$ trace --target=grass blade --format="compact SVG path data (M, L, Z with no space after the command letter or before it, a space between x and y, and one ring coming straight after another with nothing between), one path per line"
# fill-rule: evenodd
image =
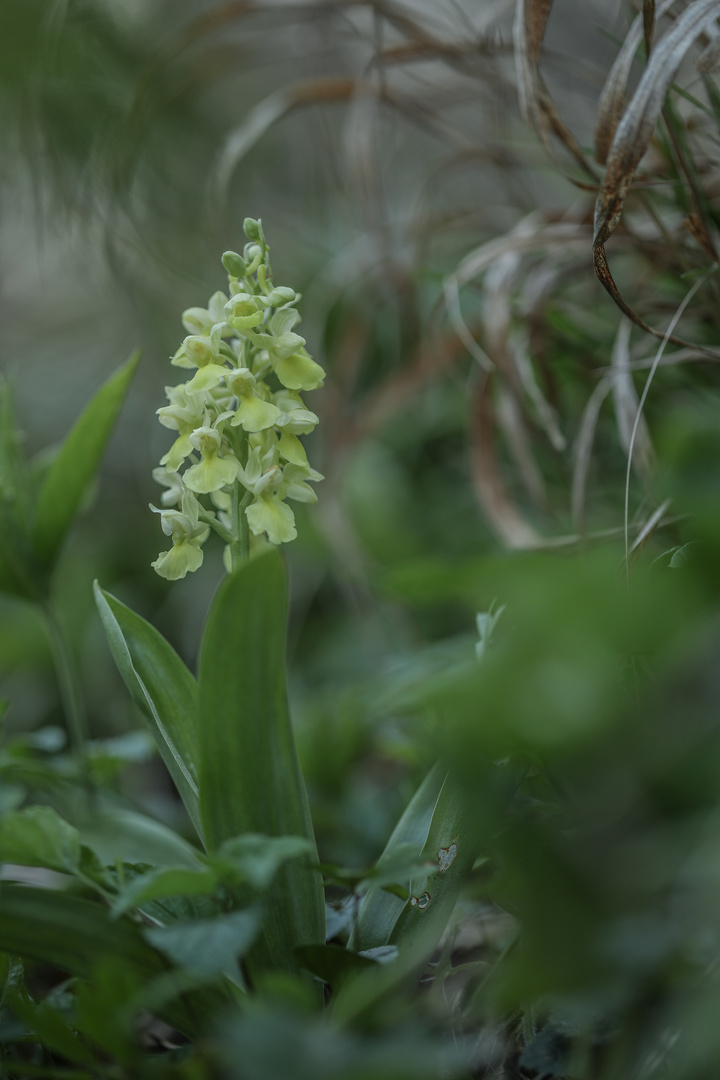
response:
M245 564L222 584L212 605L200 650L200 805L207 846L214 850L230 838L249 832L274 836L299 835L315 843L307 799L298 761L289 716L285 683L285 640L288 599L285 570L279 553L274 548ZM292 860L281 867L265 897L266 915L262 935L248 958L248 969L298 970L293 953L294 946L324 943L324 905L320 875L310 868L317 856Z
M111 652L120 673L133 699L145 715L159 751L171 775L195 828L202 839L197 778L199 751L197 739L198 719L198 685L189 670L162 635L145 620L94 582L95 599Z

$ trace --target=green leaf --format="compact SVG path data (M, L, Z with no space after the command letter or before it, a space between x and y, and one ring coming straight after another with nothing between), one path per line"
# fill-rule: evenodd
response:
M136 877L123 889L113 905L112 912L115 917L134 907L142 907L147 901L174 896L184 896L210 894L217 888L217 876L212 870L206 869L194 870L182 867L178 868L173 867L159 869Z
M32 543L38 561L47 568L51 567L57 558L64 539L80 507L89 486L97 470L139 360L139 352L135 353L97 392L71 430L49 468L38 494L32 531Z
M171 775L199 837L203 837L198 799L197 768L199 752L197 736L198 726L198 685L186 666L164 637L145 620L94 582L95 599L109 646L118 669L134 701L145 715L159 751Z
M8 813L0 818L0 862L20 864L26 866L38 866L66 873L74 873L79 868L81 849L79 832L62 819L49 807L34 806L26 809Z
M89 817L77 823L82 842L91 847L104 865L113 866L117 860L130 863L144 863L161 866L185 866L196 869L200 866L199 853L185 840L166 826L144 815L131 811L115 809L111 810L97 810Z
M467 806L466 800L453 774L449 773L445 778L433 812L428 834L421 854L431 865L432 869L411 881L411 896L405 904L391 933L389 943L410 950L419 948L432 951L445 929L479 852L479 842L473 816Z
M146 929L145 936L147 940L179 966L199 975L225 974L235 980L241 979L237 961L245 955L259 931L262 916L258 910L248 909L211 919L175 924L170 927Z
M0 951L52 964L73 975L90 976L99 962L109 960L120 963L144 982L168 971L168 963L144 939L139 929L127 919L113 920L101 904L54 891L3 883L0 887ZM166 1008L163 1015L185 1033L192 1035L213 1016L217 1006L217 995L198 992Z
M298 971L293 951L296 945L324 943L324 908L321 879L311 865L317 860L306 792L297 757L289 716L285 683L285 642L287 611L287 582L283 564L277 549L271 549L243 565L222 584L214 600L203 637L200 655L200 803L204 833L209 849L218 849L225 841L249 832L277 837L300 836L311 842L313 855L283 865L264 899L266 916L261 937L248 958L248 970Z
M91 1067L95 1064L95 1056L90 1048L76 1036L73 1030L60 1013L47 1002L36 1005L21 993L16 993L12 1000L12 1008L16 1015L27 1025L28 1029L36 1034L44 1046L70 1061Z
M443 770L439 764L431 769L406 808L396 826L377 865L377 869L383 875L371 884L359 907L357 920L348 946L359 951L387 944L394 926L403 908L406 897L401 898L382 888L383 884L393 884L383 872L392 867L398 851L403 852L405 845L413 845L416 861L427 837L434 809L443 784Z
M225 842L221 846L218 857L211 857L211 864L219 870L235 874L259 890L263 890L268 887L279 869L285 862L303 855L312 855L315 850L313 843L306 838L293 836L270 837L252 833L248 833Z
M299 946L296 950L296 955L302 966L328 984L334 992L350 975L375 967L375 960L361 956L338 945L324 944L326 945Z

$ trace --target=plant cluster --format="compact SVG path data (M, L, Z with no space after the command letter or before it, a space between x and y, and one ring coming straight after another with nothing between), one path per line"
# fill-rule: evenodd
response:
M11 699L0 745L0 1077L70 1080L540 1080L706 1080L717 1072L720 761L717 562L720 537L717 258L718 125L717 0L649 0L633 5L597 102L593 137L576 138L561 113L561 67L543 41L554 6L546 0L416 11L396 4L286 4L287 27L263 4L224 5L191 21L153 65L122 132L133 145L175 59L193 49L188 80L246 43L216 50L219 26L273 27L264 58L285 65L330 26L356 77L321 72L252 106L254 86L226 96L250 110L227 138L211 189L218 205L250 148L288 111L343 100L350 111L348 180L364 216L362 241L333 259L322 282L321 343L332 377L317 406L326 433L328 493L314 551L286 501L314 502L312 470L300 439L319 422L303 400L324 378L297 332L299 293L273 282L262 223L246 217L244 250L223 255L229 287L182 314L186 337L171 361L188 375L157 414L176 439L153 474L164 490L155 510L172 545L152 566L172 582L199 568L211 530L225 543L224 576L210 604L194 665L176 651L182 596L197 622L197 582L168 586L148 571L98 557L99 574L128 604L95 582L96 611L119 679L88 724L83 702L101 655L68 632L76 580L90 593L82 534L70 541L137 365L134 357L99 390L55 453L26 458L5 383L0 414L0 589L46 628L70 747L54 713L20 720ZM450 148L437 168L386 136L387 106ZM498 131L500 110L536 133L539 148L490 140L467 107L468 85ZM65 23L48 21L42 56L79 58L72 3ZM138 730L107 738L106 711L129 698ZM178 190L205 155L184 126ZM466 207L443 202L464 169L479 170ZM139 779L160 756L173 793ZM56 114L73 130L71 95ZM303 206L296 227L304 244L310 211ZM402 190L402 214L390 215L395 184ZM157 595L151 620L133 609Z

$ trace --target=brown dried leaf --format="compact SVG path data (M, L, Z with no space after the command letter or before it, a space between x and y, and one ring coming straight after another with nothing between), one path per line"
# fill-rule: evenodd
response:
M668 335L648 325L640 316L624 299L620 293L609 269L604 244L596 244L593 251L594 272L619 309L637 326L656 338L677 344L717 360L719 351L690 342L673 334Z
M548 91L540 72L539 65L544 36L553 0L517 0L513 30L519 101L522 115L534 129L550 154L555 157L549 134L554 133L565 146L582 169L593 179L597 179L582 149L560 116Z
M616 131L608 158L606 174L596 201L594 232L594 248L603 245L619 223L626 197L638 166L648 147L668 89L688 49L720 8L720 0L694 0L682 14L656 46L650 57L645 71Z
M630 73L637 50L643 36L643 18L639 14L631 25L620 50L609 72L598 102L595 137L596 160L601 164L605 164L625 103L625 94ZM658 19L671 8L675 0L662 0L657 12Z
M646 54L646 58L650 56L653 40L656 16L656 9L655 0L643 0L642 16L643 22L643 34Z

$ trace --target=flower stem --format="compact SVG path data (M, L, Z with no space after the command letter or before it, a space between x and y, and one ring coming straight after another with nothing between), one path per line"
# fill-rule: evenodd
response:
M231 566L233 573L249 556L249 527L245 510L248 500L249 492L243 492L242 499L240 495L241 488L239 483L235 483L232 492L232 530L234 538L230 545L231 561Z

